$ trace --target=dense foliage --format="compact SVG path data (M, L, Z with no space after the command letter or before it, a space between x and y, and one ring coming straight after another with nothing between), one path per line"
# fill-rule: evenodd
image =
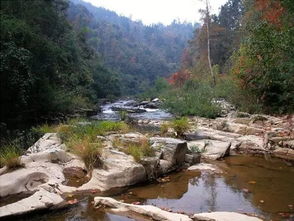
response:
M102 67L94 52L88 47L83 39L83 33L75 32L67 21L65 15L65 11L68 6L67 1L61 0L34 0L27 2L20 0L11 1L7 0L1 0L1 10L0 14L1 29L0 42L1 46L0 59L1 64L0 69L1 74L0 101L1 108L0 121L14 127L16 123L28 121L33 121L42 117L50 116L51 117L60 113L69 113L76 109L83 107L87 107L95 98L113 94L117 95L116 88L116 81L110 78L111 74L108 70Z
M11 127L18 127L18 123L32 123L71 113L82 108L88 108L100 98L113 98L125 94L135 94L150 86L158 76L165 76L174 71L178 68L181 54L194 28L192 24L183 24L175 22L168 26L159 25L147 26L102 8L97 8L87 3L76 0L34 0L30 1L14 0L1 0L1 29L0 42L1 46L0 59L1 65L0 70L1 74L0 101L1 108L0 121Z
M195 35L190 42L183 55L182 67L167 80L173 86L165 93L167 107L174 112L184 115L217 116L218 111L212 101L213 98L225 98L235 104L239 109L250 112L280 113L293 113L294 108L294 17L293 4L288 0L230 0L222 6L218 16L213 15L207 18L208 13L204 11L204 25L195 31ZM210 41L210 57L212 65L212 71L216 77L216 86L210 72L208 58L208 37ZM209 22L209 36L207 29L207 22Z

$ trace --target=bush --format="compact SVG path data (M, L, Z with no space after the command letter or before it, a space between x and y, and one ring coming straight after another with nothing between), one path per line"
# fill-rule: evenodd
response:
M171 90L165 98L164 107L168 109L171 112L179 115L184 116L194 115L204 117L213 118L217 117L220 113L220 108L216 105L212 103L212 100L215 96L213 88L207 83L203 82L196 82L195 80L191 80L186 82L186 84L181 88Z
M16 146L12 145L8 145L1 148L0 157L0 167L7 166L8 169L16 169L23 166L22 165L20 159L21 152Z
M176 119L172 121L171 125L172 127L175 131L178 137L184 136L182 135L190 128L189 121L187 117L181 117L183 118Z

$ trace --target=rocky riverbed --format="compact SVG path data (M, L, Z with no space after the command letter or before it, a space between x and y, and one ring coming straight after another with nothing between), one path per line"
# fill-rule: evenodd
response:
M170 127L164 137L155 131L172 116L158 108L158 99L144 104L122 102L120 107L110 104L106 107L102 107L103 112L95 118L117 119L117 110L125 110L130 113L131 123L139 127L150 127L154 129L152 133L141 130L123 134L111 133L100 138L103 143L103 149L101 155L102 166L89 171L81 159L68 150L56 133L47 133L31 147L27 151L21 158L21 162L25 167L9 172L5 167L0 169L0 194L1 200L0 217L7 217L24 214L44 209L53 210L78 203L77 198L68 200L68 196L78 194L113 195L115 189L122 188L138 184L147 184L151 182L169 182L169 178L163 178L172 172L186 170L210 171L220 175L222 171L217 165L219 161L229 156L248 154L280 158L290 165L294 162L293 117L276 117L264 115L251 115L234 111L229 112L225 116L215 119L208 119L196 117L189 118L190 130L185 133L181 139L175 138L175 131ZM174 220L178 216L183 220L227 220L227 217L238 217L238 220L260 220L253 217L236 213L207 213L191 215L181 215L163 211L155 207L137 206L126 204L107 198L95 198L95 206L111 207L110 213L144 215L151 214L149 218L156 220ZM146 157L137 161L131 156L122 151L120 145L124 143L138 143L143 140L147 140L155 154L151 157Z

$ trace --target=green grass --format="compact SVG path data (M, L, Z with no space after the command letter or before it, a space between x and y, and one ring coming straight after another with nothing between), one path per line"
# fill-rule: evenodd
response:
M183 135L184 133L189 130L190 127L188 118L186 117L182 117L177 119L176 119L171 122L171 126L175 131L178 137L184 136Z
M76 137L72 137L66 144L69 149L83 160L88 169L91 169L96 168L101 166L101 162L100 158L102 146L101 142L98 140L94 143L87 137L81 138L83 139Z
M133 156L133 157L136 162L140 162L141 159L145 157L151 157L155 156L155 152L153 148L150 145L148 139L141 139L137 142L132 142L124 143L116 139L113 143L114 146L118 148L122 151L129 155Z
M13 145L7 145L3 147L1 147L0 158L0 167L7 166L7 168L11 170L16 169L23 166L22 165L20 159L21 152L20 149Z

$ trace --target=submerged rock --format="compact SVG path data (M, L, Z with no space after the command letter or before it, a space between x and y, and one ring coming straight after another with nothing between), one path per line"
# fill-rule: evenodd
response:
M201 172L205 172L216 173L222 173L222 171L216 166L212 164L203 163L199 163L201 164L194 165L188 168L189 171L197 170Z

